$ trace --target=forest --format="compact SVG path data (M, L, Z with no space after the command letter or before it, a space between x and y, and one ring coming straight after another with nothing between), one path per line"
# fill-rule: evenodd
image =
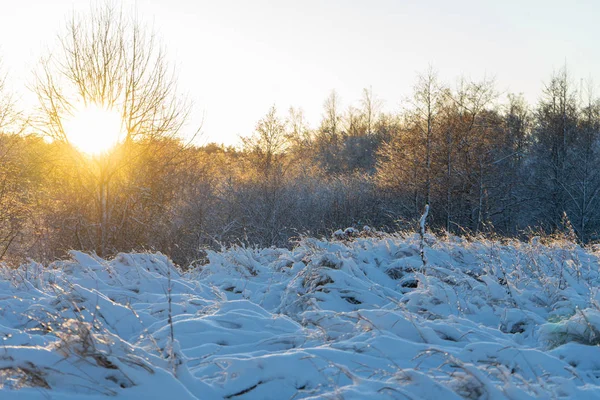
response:
M353 105L342 109L340 96L333 89L324 102L319 126L308 125L301 107L274 105L257 119L255 130L240 138L237 147L213 143L200 145L181 134L194 105L182 95L164 49L152 31L115 8L101 7L93 13L68 19L53 51L41 58L30 87L39 101L34 111L21 111L17 93L9 92L6 73L0 83L0 262L18 263L28 258L45 262L57 259L73 248L107 257L123 251L161 251L181 266L204 262L206 251L236 245L289 247L304 236L326 237L342 227L370 228L390 232L415 228L426 204L430 206L428 229L460 235L492 235L523 237L537 233L566 232L581 244L596 242L600 228L600 101L591 82L570 75L567 65L544 78L544 89L535 104L528 104L523 95L501 93L491 79L474 80L458 76L455 82L442 82L433 67L415 77L413 90L395 112L383 112L383 103L369 86L357 95ZM74 112L77 103L118 110L126 137L108 151L91 157L71 145L63 120Z

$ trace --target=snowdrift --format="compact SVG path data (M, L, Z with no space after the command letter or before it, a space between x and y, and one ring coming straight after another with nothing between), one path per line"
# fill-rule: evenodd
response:
M234 248L208 254L208 264L183 272L161 254L120 254L110 261L74 251L71 259L45 266L32 262L17 269L0 266L0 399L170 398L175 399L299 399L322 398L365 399L457 399L600 398L600 334L599 253L566 242L466 240L455 237L426 236L427 267L422 267L418 236L349 232L330 240L303 239L294 250Z

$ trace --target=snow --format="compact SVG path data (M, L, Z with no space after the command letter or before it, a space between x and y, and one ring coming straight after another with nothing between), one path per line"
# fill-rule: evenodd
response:
M208 254L209 264L183 272L162 254L120 254L109 261L73 250L70 259L43 266L32 261L15 269L0 265L0 399L174 398L179 399L292 399L329 398L360 399L461 399L600 398L600 283L598 249L585 249L565 241L466 240L458 237L425 235L427 266L422 265L419 235L386 235L369 228L336 232L332 240L303 239L294 250L237 247Z

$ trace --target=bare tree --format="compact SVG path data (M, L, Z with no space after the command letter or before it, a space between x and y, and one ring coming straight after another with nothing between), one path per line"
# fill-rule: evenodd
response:
M432 178L432 163L434 140L434 130L437 123L437 115L439 111L442 91L438 82L436 72L430 67L426 73L418 77L417 83L414 89L414 95L412 103L413 108L409 118L415 129L419 131L424 145L424 151L425 175L425 204L431 204Z
M95 216L88 221L88 227L96 226L94 249L102 256L119 240L113 236L126 223L135 223L136 219L130 215L132 203L141 204L140 197L148 196L148 184L140 184L139 171L145 170L138 165L152 152L160 152L162 147L169 146L170 140L179 138L191 110L191 104L178 93L175 70L169 65L165 51L152 31L143 25L137 18L106 2L99 6L93 6L88 13L72 14L59 38L58 47L42 60L34 78L33 90L38 97L39 107L33 123L38 130L56 141L68 143L64 122L81 108L93 105L120 113L125 137L121 147L92 163L72 151L76 179L84 185L79 189L91 192L97 211ZM159 161L164 165L169 165L173 158L166 158Z
M295 146L308 147L312 141L312 133L309 128L303 111L301 108L290 107L288 111L288 117L287 122L289 130L289 134L288 135L290 140Z
M7 80L8 74L2 73L2 64L0 60L0 261L4 258L19 235L21 235L24 227L31 213L29 207L32 197L30 191L36 180L35 174L32 170L33 156L26 145L29 139L18 136L22 129L21 119L22 115L17 109L15 96L8 90Z
M327 135L332 138L336 138L339 133L340 129L341 116L339 108L340 108L340 100L339 96L335 90L332 90L330 94L326 99L323 105L323 113L324 111L321 127L321 131Z
M15 95L8 90L7 80L8 74L3 72L1 58L0 61L0 133L6 133L9 129L14 131L18 129L17 125L23 114L17 109Z
M536 110L536 126L533 133L535 142L534 151L536 160L535 165L535 172L538 197L540 204L538 210L543 214L542 219L547 222L547 226L550 230L559 229L570 198L568 188L570 184L568 174L570 153L569 149L577 139L577 96L565 67L553 76L545 87L543 96Z
M243 140L246 159L249 163L249 182L256 191L251 189L244 198L240 199L245 207L253 203L251 198L256 194L254 207L244 213L247 221L254 221L252 229L262 228L262 232L254 232L269 243L273 243L281 233L281 229L285 223L285 214L289 204L285 200L284 190L288 172L289 158L286 153L289 144L285 121L278 116L276 107L272 106L267 113L257 124L253 135Z
M261 174L267 182L275 178L274 173L281 173L281 163L285 150L289 143L287 139L285 122L278 117L276 107L272 105L265 117L260 120L256 125L255 134L247 138L242 139L245 148L248 153L253 155L253 159L257 166Z
M411 192L410 213L413 217L417 217L425 204L431 204L434 178L435 173L433 169L434 151L440 152L440 142L442 138L441 122L439 121L444 93L444 89L437 79L436 73L430 68L426 73L418 76L414 89L412 98L408 102L408 108L404 116L403 132L384 145L380 152L380 159L378 167L378 180L385 186L395 187L396 191L400 190Z
M600 161L600 102L594 94L594 88L591 80L585 88L585 93L580 93L581 98L576 117L576 127L571 128L575 131L567 150L565 171L566 177L563 189L568 199L565 210L572 222L577 238L585 244L595 232L600 216L600 172L596 166Z
M362 110L365 120L366 130L366 134L369 135L373 134L373 131L376 120L381 110L382 103L373 93L372 87L363 89L363 95L361 100Z
M494 163L500 170L500 178L494 186L498 189L496 207L492 213L496 218L495 228L504 234L513 234L524 228L524 224L528 223L527 219L529 214L524 204L527 200L526 188L530 175L527 170L525 162L528 156L531 143L531 137L532 121L530 108L522 94L507 94L508 103L503 114L504 142L499 146Z
M73 14L66 24L64 31L59 38L58 47L42 60L35 76L33 89L39 99L39 112L36 127L54 139L67 140L62 122L80 107L92 104L117 111L121 114L127 141L152 137L174 137L179 134L189 115L191 104L178 94L174 69L169 66L164 48L159 44L155 34L138 21L137 17L128 15L121 9L107 4L91 8L87 14Z
M320 126L316 133L317 158L322 167L331 172L338 172L340 168L338 155L341 147L342 117L340 110L340 100L336 91L332 90L330 94L323 103L323 114Z

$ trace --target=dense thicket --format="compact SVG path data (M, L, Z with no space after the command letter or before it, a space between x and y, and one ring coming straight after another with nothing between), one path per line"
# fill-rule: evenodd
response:
M322 122L315 130L308 126L300 109L292 109L284 116L273 107L258 122L254 133L242 139L238 148L217 145L187 146L173 137L151 137L130 141L128 151L135 154L111 181L108 205L98 205L98 163L80 155L66 143L43 141L38 134L11 133L16 124L8 125L0 137L0 257L7 259L31 256L43 260L61 256L68 248L108 253L138 249L161 250L183 264L202 258L203 249L236 243L285 246L301 234L325 235L340 227L368 225L387 230L410 226L427 204L431 204L430 227L457 233L497 232L506 235L520 235L529 227L552 232L568 224L583 244L597 239L600 225L600 103L590 90L575 90L565 69L549 78L538 104L531 108L520 95L510 95L500 103L492 82L460 81L454 88L442 84L431 70L418 78L411 98L399 113L384 113L372 91L366 89L359 104L341 111L339 96L334 92L324 101ZM102 213L108 210L110 219L102 229ZM109 157L122 158L123 146Z

